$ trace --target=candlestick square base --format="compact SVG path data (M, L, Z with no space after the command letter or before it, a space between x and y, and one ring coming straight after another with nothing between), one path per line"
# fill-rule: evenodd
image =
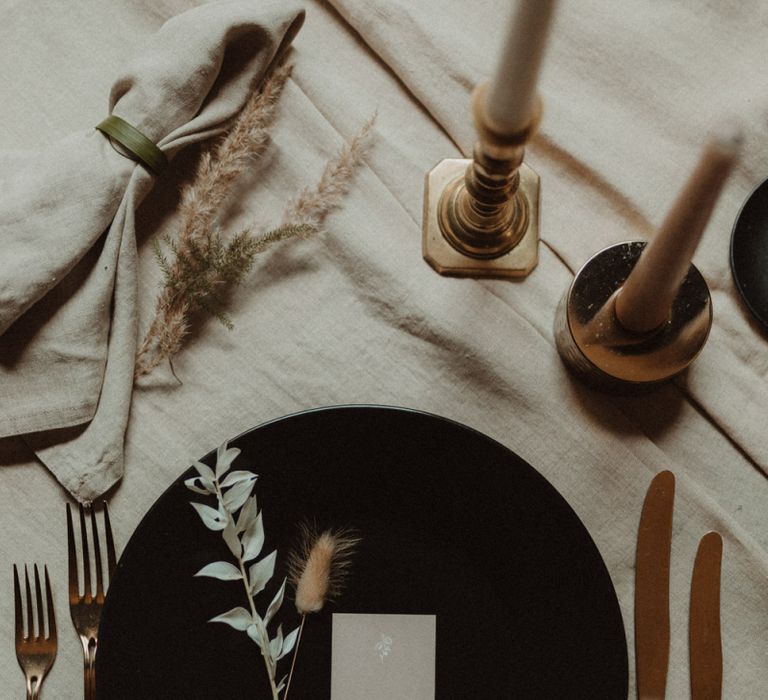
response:
M520 241L509 251L497 257L489 258L474 257L457 249L442 232L438 214L438 207L441 195L447 186L456 179L464 177L471 160L465 159L447 159L442 161L427 174L425 182L423 228L423 257L439 274L448 276L505 278L526 276L534 269L538 261L539 221L539 202L540 180L538 174L524 163L519 167L520 181L519 189L525 196L529 207L528 225Z

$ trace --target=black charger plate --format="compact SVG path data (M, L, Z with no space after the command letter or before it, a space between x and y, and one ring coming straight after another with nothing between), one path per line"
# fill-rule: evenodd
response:
M384 407L340 407L301 413L257 427L230 442L243 451L233 468L252 468L260 474L257 486L267 537L265 552L280 549L275 587L284 573L284 557L303 518L325 527L353 526L362 536L348 587L340 599L307 622L291 693L292 700L321 700L330 696L332 612L436 614L437 618L436 698L553 698L626 699L628 682L626 640L619 605L608 572L590 535L568 504L531 466L500 444L464 426L428 414ZM202 499L184 488L183 480L195 474L190 469L167 490L141 522L122 554L103 612L97 661L97 696L104 700L229 699L271 698L258 650L245 634L206 620L244 602L240 583L192 577L203 565L229 556L219 534L206 530L188 502ZM289 600L282 608L282 619L290 630L299 621ZM214 464L214 452L202 461Z
M731 265L735 283L748 308L764 330L768 333L768 179L755 189L746 200L737 218L731 238Z

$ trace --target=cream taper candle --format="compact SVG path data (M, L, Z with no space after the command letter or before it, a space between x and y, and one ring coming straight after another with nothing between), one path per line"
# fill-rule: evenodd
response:
M639 333L651 332L666 321L710 216L726 180L738 158L742 139L740 131L734 127L707 144L697 165L656 235L648 245L618 294L615 304L616 317L625 329Z
M486 115L494 130L505 135L521 132L529 126L534 114L536 98L536 87L552 18L557 0L518 0L518 5L512 19L495 75L491 83L486 102Z

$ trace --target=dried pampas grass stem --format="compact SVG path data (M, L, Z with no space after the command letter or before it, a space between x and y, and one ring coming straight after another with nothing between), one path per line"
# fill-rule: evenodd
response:
M281 66L271 73L260 90L251 97L227 133L202 155L193 180L183 189L180 207L181 226L177 234L162 240L172 255L166 256L159 241L155 243L155 254L163 275L163 285L155 306L155 313L137 353L135 377L146 375L166 359L170 362L180 350L190 330L190 318L195 311L213 315L229 328L234 325L223 310L227 290L239 283L250 270L258 254L277 242L291 238L307 238L318 231L329 212L340 206L342 197L349 189L355 170L362 162L375 118L375 114L348 144L329 162L316 186L306 189L285 208L282 225L266 233L258 233L254 224L229 238L218 225L218 219L237 179L265 151L276 112L277 103L291 73L291 66Z
M182 191L180 209L181 227L175 238L167 237L163 240L174 256L168 261L158 242L155 246L155 254L163 274L163 288L156 302L154 316L137 353L135 376L147 375L164 360L170 360L179 350L189 331L189 317L194 310L211 313L229 327L232 323L220 309L220 293L227 284L237 284L252 266L255 256L272 242L296 235L308 235L309 226L284 226L257 239L250 230L243 231L226 241L216 222L235 182L250 164L262 155L268 142L270 130L276 115L276 106L293 68L289 65L283 65L274 70L265 81L260 91L253 94L227 133L202 155L193 179Z
M228 198L231 187L247 167L264 153L276 114L277 103L292 72L292 65L281 65L267 78L261 90L251 96L230 131L210 150L205 152L200 160L193 182L183 190L180 212L183 224L179 237L182 243L192 240L204 241L222 206Z
M313 187L304 189L295 200L288 205L283 217L283 224L304 224L319 228L330 211L338 207L344 194L348 191L356 169L363 161L369 142L369 138L377 117L375 113L363 126L350 142L344 145L334 158L327 164L318 183Z
M283 700L287 700L307 615L319 612L327 602L334 599L340 594L349 571L351 557L356 546L361 539L349 530L327 530L319 534L312 528L305 526L302 530L301 540L298 549L291 553L289 560L289 578L295 589L295 603L298 613L302 616L301 623Z

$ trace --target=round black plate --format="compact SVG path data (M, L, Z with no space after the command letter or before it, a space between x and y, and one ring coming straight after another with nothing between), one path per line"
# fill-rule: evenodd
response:
M301 413L260 426L230 442L243 451L233 468L252 468L260 474L256 489L264 515L268 550L279 548L278 571L272 585L278 586L286 555L301 519L315 520L320 527L354 526L362 536L346 593L306 624L291 700L330 698L332 612L435 614L437 623L436 697L445 698L626 698L628 681L626 642L621 614L608 572L590 535L564 499L532 467L500 444L464 426L428 414L384 407L340 407ZM229 556L219 534L206 530L188 502L202 499L182 486L191 469L167 490L142 521L122 554L102 616L97 664L98 698L113 700L270 698L257 648L244 633L206 620L244 602L239 583L192 577L203 565ZM285 603L281 617L290 629L298 622L292 604ZM213 452L202 461L214 464Z
M731 241L731 266L736 285L748 308L764 329L768 332L768 179L753 191L744 204L735 224Z

